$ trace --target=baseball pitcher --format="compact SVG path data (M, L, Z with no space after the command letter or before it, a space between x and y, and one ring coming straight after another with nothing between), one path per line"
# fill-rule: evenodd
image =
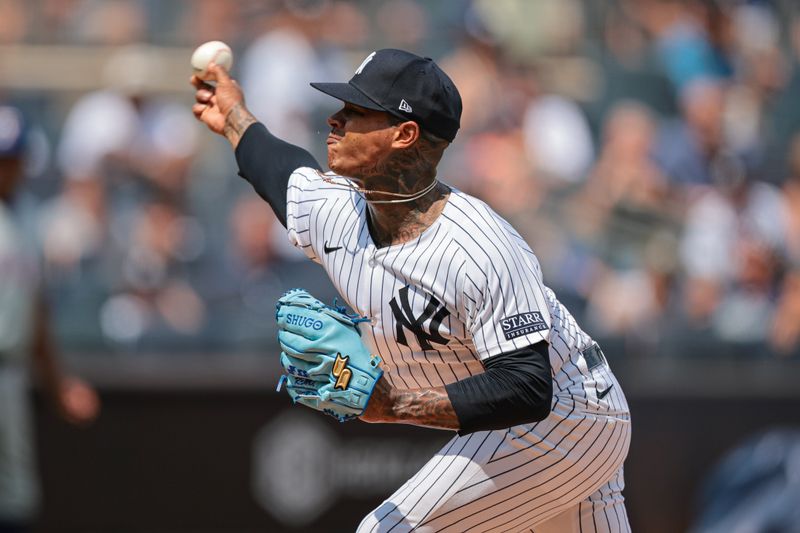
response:
M279 300L277 314L284 387L294 401L345 420L357 417L366 422L412 424L454 431L455 435L422 469L362 520L358 532L483 532L487 531L584 532L629 532L623 496L623 463L629 448L631 425L627 401L601 350L544 283L539 263L530 247L511 226L484 203L440 181L436 169L444 151L457 135L462 107L459 92L448 76L431 60L401 50L385 49L370 53L347 83L311 83L315 88L343 102L343 107L329 118L327 173L307 151L276 138L247 111L240 87L223 68L212 64L209 70L215 88L195 77L195 117L232 143L241 174L269 204L287 231L290 241L323 267L352 311L325 305L301 289L289 291Z

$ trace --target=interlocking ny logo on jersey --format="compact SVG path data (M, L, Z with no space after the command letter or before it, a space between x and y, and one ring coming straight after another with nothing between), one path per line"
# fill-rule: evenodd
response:
M499 322L507 341L520 336L536 332L546 330L548 326L540 312L526 312L503 319Z
M435 297L431 296L422 312L418 317L414 317L408 297L409 287L408 285L398 291L398 295L389 302L396 321L396 336L399 343L409 346L405 333L404 328L412 332L416 337L421 348L425 350L432 350L431 341L441 344L447 344L448 340L439 333L439 327L443 321L450 313ZM429 320L428 332L422 326ZM398 297L400 302L398 305Z
M349 357L347 356L342 357L341 353L337 353L337 356L334 362L332 371L331 372L333 376L337 378L333 389L339 389L343 390L347 389L350 380L352 376L352 371L347 368Z

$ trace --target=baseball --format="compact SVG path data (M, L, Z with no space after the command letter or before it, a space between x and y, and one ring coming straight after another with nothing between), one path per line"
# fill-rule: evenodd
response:
M212 61L230 71L233 63L233 56L231 48L226 43L219 41L209 41L196 48L191 57L191 64L195 73L199 78L204 79L207 67Z

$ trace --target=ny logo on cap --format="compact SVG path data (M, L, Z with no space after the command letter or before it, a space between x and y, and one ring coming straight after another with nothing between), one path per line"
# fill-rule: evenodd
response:
M403 111L404 112L411 113L412 111L412 107L403 99L402 99L399 105L399 110Z
M356 70L354 75L358 75L361 74L366 65L373 59L376 54L375 50L368 56L367 56Z

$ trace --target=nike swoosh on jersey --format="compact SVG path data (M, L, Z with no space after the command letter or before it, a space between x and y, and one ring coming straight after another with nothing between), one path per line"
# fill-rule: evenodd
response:
M341 246L335 247L330 247L327 245L327 241L325 241L323 248L324 253L327 254L333 252L342 248Z
M597 390L597 396L598 400L603 399L610 391L613 388L614 384L610 385L604 390L603 391Z

